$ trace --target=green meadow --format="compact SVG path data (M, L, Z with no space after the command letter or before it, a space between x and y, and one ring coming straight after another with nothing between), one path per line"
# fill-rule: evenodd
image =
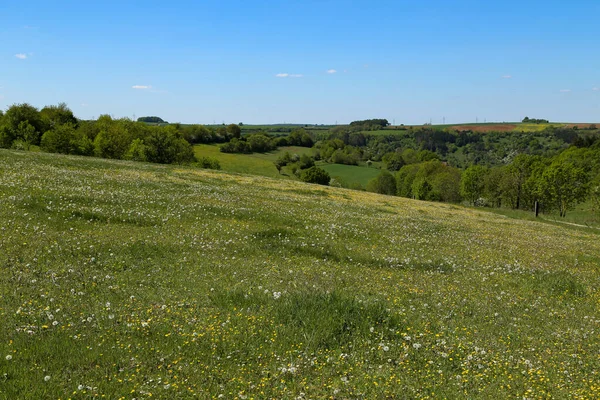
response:
M0 151L0 399L150 399L267 399L409 399L600 398L600 236L594 230L512 218L475 209L242 174L241 157L231 160L217 151L224 171L15 151ZM247 165L272 163L267 156L245 158ZM209 146L198 146L196 153L207 156Z
M323 169L329 173L331 177L340 180L349 185L354 183L358 183L364 188L370 180L378 176L382 171L374 166L370 167L338 164L319 164L319 167Z
M257 175L274 178L290 178L295 179L294 175L285 168L282 170L282 174L278 173L274 163L277 158L286 152L300 155L305 154L311 154L312 149L304 147L291 146L281 147L274 151L266 153L243 154L225 153L220 152L218 145L211 145L202 144L193 146L196 157L209 157L218 160L223 171Z

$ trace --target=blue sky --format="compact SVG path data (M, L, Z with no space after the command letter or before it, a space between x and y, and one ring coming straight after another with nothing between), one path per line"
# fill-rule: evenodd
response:
M399 124L442 123L486 121L515 121L527 116L559 121L600 122L600 1L428 1L251 1L103 1L99 2L65 1L61 2L6 0L0 1L0 108L5 109L12 103L28 102L36 106L66 102L81 119L108 113L118 117L157 115L172 122L197 123L344 123L363 118L386 118Z

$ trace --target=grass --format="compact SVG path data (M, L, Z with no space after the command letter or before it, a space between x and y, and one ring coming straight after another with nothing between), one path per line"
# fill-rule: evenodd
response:
M293 154L302 154L306 153L310 154L312 150L308 148L292 146L286 147L281 147L277 150L269 153L238 154L224 153L220 152L218 145L195 145L194 150L197 157L210 157L218 160L223 171L248 174L257 175L268 177L282 179L287 178L296 179L292 173L279 174L273 163L280 155L287 151Z
M236 398L243 399L284 398L565 398L599 398L600 242L596 231L509 218L480 210L273 179L180 167L0 150L0 398Z
M366 187L368 181L374 178L380 174L381 170L374 167L358 166L338 164L319 164L318 166L328 172L332 178L341 178L341 180L347 184L358 183L363 187Z

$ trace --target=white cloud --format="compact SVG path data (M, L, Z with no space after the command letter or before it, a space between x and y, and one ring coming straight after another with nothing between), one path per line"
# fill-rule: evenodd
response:
M289 74L287 73L279 73L275 75L276 77L280 78L284 78L289 77Z
M27 58L27 55L23 53L18 53L20 54L15 54L15 57L19 59L22 59L23 60Z
M337 70L333 69L330 69L326 71L328 74L333 74L337 73Z
M134 89L143 90L150 89L153 87L149 85L135 85L131 87Z
M600 87L595 87L591 90L596 91L600 91Z
M503 74L502 79L510 79L513 77L510 75L504 75Z
M86 103L81 103L82 108L83 107L87 107L89 105Z
M561 89L560 92L562 93L566 93L571 92L571 89Z
M294 74L284 73L281 73L274 75L279 78L301 78L304 76L301 74Z

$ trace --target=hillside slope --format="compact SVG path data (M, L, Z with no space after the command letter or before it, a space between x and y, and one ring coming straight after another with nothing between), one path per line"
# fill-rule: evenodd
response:
M264 178L187 168L0 150L0 398L149 398L349 398L549 398L592 398L600 396L600 331L600 244L598 233L503 217L455 206Z

